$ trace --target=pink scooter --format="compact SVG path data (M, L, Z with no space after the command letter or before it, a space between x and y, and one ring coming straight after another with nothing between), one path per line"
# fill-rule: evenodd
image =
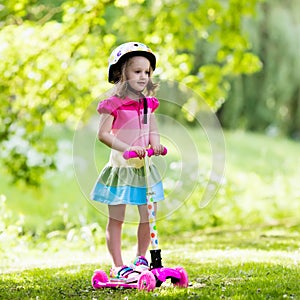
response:
M153 149L149 149L147 149L147 154L144 159L144 166L147 191L147 203L149 219L150 231L152 250L150 250L151 258L150 269L145 271L140 274L137 281L132 283L127 283L123 281L109 280L107 274L102 270L95 270L92 279L92 285L95 289L104 288L136 288L140 290L144 290L151 291L155 289L155 287L160 287L162 283L169 279L170 279L174 286L181 287L188 287L188 275L183 267L167 268L162 266L161 260L161 249L158 248L158 238L156 226L156 217L153 202L151 186L148 181L149 159L154 153ZM126 159L134 158L138 155L133 151L127 151L122 155ZM166 147L161 155L165 155L168 153Z

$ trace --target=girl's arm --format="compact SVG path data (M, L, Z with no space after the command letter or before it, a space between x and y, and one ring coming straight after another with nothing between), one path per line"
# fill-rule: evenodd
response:
M138 155L140 158L144 156L146 151L144 148L137 146L131 146L128 144L120 140L113 135L111 133L112 126L114 118L111 115L107 114L101 114L100 116L100 120L98 132L98 139L103 143L109 147L118 151L124 152L125 151L135 151Z
M156 119L154 114L150 114L150 144L154 151L155 156L156 155L159 155L163 153L164 149L164 146L160 144L160 135L159 133L157 124Z

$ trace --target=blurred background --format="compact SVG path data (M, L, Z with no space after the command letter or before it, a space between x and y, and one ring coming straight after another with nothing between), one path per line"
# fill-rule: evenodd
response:
M81 0L2 0L0 4L0 150L0 255L10 263L18 261L18 255L34 249L58 251L61 246L93 252L105 241L106 216L101 207L95 207L88 199L85 189L94 184L93 177L83 184L81 180L89 173L91 161L94 169L100 170L107 161L110 150L96 141L97 122L96 105L111 87L107 80L107 60L113 48L126 41L140 41L150 46L157 55L158 64L154 76L155 81L161 82L159 115L169 117L168 121L162 117L161 127L166 144L168 133L184 127L197 150L197 173L193 180L193 192L185 185L184 176L176 177L179 158L175 150L168 158L164 172L167 195L178 181L182 181L183 200L172 211L172 198L164 210L171 209L172 214L163 213L160 226L165 230L159 234L167 236L212 227L228 227L237 229L243 227L282 224L289 227L300 225L297 216L300 206L300 157L300 2L296 0L189 0L185 1L165 0L156 1L144 0L109 1ZM224 153L225 171L214 179L211 173L212 141L203 129L201 117L204 110L217 117L222 156ZM215 193L212 200L204 207L199 204L202 194L214 183ZM135 227L130 227L124 234L129 242L135 239ZM76 145L75 160L83 169L74 168L74 136ZM180 137L175 141L183 150L186 144ZM190 164L182 169L187 173L195 171ZM78 134L83 133L86 139L78 144ZM91 154L85 141L93 143ZM176 127L169 119L176 120Z

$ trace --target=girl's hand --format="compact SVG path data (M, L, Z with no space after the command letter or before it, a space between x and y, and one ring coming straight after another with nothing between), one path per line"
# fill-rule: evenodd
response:
M164 146L160 144L158 145L152 146L152 147L154 151L154 153L157 157L157 155L161 155L164 151Z
M127 150L132 151L136 152L136 153L140 159L144 158L146 154L146 149L140 146L133 146L131 147Z

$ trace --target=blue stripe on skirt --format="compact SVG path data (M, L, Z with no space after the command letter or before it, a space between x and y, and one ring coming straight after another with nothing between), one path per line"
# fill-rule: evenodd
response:
M98 181L93 189L91 195L91 199L97 201L107 204L112 205L125 204L138 205L142 205L146 204L146 187L124 186L107 186L103 184ZM152 192L154 193L152 196L154 202L160 201L164 199L164 195L162 182L160 181L151 187Z

